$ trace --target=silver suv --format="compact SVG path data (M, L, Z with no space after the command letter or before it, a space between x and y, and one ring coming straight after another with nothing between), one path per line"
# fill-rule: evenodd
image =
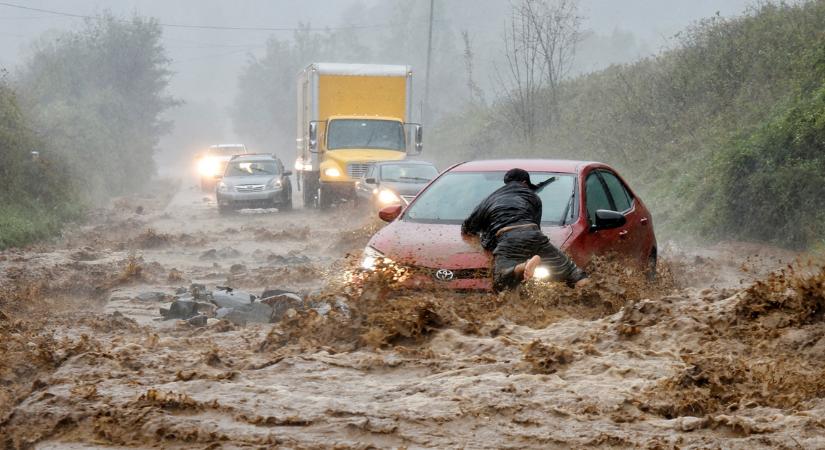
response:
M286 171L281 161L272 154L246 154L232 157L228 162L222 178L217 184L216 191L216 196L219 212L223 214L242 208L277 208L282 211L292 209L292 188L290 179L291 171Z

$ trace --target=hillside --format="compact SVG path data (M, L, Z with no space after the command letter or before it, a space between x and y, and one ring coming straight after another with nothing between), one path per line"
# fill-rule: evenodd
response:
M524 145L504 117L502 103L489 105L471 104L463 113L446 120L431 134L428 144L431 155L441 155L441 162L482 157L517 155L601 160L618 167L653 209L661 234L764 241L798 248L821 244L825 203L825 2L808 2L795 5L767 4L751 10L737 19L710 18L679 34L679 47L633 64L616 66L565 82L559 100L560 117L552 122L543 122L536 145Z

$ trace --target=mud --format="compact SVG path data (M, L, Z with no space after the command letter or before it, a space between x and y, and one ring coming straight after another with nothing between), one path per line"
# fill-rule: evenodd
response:
M659 277L653 282L621 265L599 260L588 272L595 274L591 284L581 291L554 284L533 284L520 292L498 295L401 290L395 271L368 276L362 290L347 284L366 241L380 224L355 212L247 211L223 218L197 191L182 188L172 197L160 193L121 199L54 243L0 253L0 444L5 448L115 448L124 447L202 448L321 447L354 448L565 448L585 446L667 448L825 448L825 320L825 265L781 250L741 242L690 250L671 243L662 246ZM183 320L161 320L158 310L193 283L259 292L272 288L300 292L315 308L285 308L278 323L238 325L217 318L195 325Z

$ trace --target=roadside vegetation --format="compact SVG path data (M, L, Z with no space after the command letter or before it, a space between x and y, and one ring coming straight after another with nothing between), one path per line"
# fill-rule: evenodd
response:
M0 85L0 248L22 245L55 234L66 221L78 218L84 209L97 205L113 196L136 190L145 184L155 172L153 155L160 136L169 129L170 124L160 119L162 113L177 103L165 93L169 77L168 60L160 43L161 29L154 20L136 17L128 20L103 15L87 22L79 30L49 35L35 45L26 63L12 74L5 77ZM39 152L39 158L32 158L32 152Z
M710 18L680 33L678 47L632 64L620 65L553 85L548 83L538 91L539 105L520 105L520 95L505 95L491 105L470 96L466 110L443 121L428 138L428 153L446 162L475 158L514 155L600 160L617 166L650 205L662 237L677 233L714 239L758 240L798 248L820 245L825 232L825 54L825 2L813 1L796 4L761 4L737 19ZM528 109L535 111L529 133L512 123L513 112ZM542 2L524 1L524 5Z

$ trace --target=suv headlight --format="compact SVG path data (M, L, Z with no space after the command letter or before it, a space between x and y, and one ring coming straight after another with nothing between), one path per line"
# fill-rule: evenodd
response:
M269 182L267 186L272 189L279 189L282 187L282 183L280 178L274 178Z
M381 261L385 264L392 262L384 256L384 254L373 248L368 245L364 250L361 265L362 268L368 270L374 270L379 261Z
M220 192L227 192L228 190L228 186L222 181L217 184L217 191Z

